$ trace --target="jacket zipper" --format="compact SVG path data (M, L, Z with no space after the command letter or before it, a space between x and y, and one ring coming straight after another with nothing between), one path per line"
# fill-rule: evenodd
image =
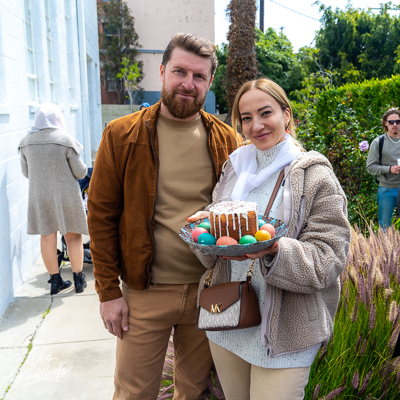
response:
M154 258L155 248L155 243L154 234L152 230L152 221L154 217L155 213L155 207L158 191L159 168L159 164L157 156L153 144L151 131L146 121L145 120L145 124L149 132L149 137L151 148L155 158L156 162L157 171L156 188L156 192L153 204L153 210L151 218L149 222L149 228L152 240L153 248L153 254L147 266L147 270L148 280L146 288L146 291L149 287L150 283L150 266Z
M207 134L207 146L209 153L211 157L213 167L216 180L216 184L218 180L218 176L216 167L213 156L211 150L209 142L210 142L210 137L214 122L211 122L211 126L210 129Z

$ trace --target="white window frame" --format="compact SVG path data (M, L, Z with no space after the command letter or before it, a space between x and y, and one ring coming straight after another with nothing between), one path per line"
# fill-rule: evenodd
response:
M65 25L66 39L67 57L68 79L69 97L69 101L70 105L75 105L76 101L76 93L74 71L71 66L70 57L73 50L72 41L72 32L69 0L64 0L64 7Z
M37 88L37 83L36 64L35 55L34 36L32 16L32 9L31 0L24 0L24 23L25 45L26 56L27 74L28 84L29 104L37 104L38 95ZM32 48L28 48L28 28L30 31L30 33ZM29 52L31 52L32 60L31 58L32 63L33 71L30 71L29 64ZM27 21L27 15L31 18ZM31 91L31 87L33 87L33 92Z
M48 62L49 74L50 94L50 98L51 102L56 103L56 90L55 85L56 83L54 79L54 64L53 51L52 40L51 23L50 4L50 0L45 0L45 22L46 32L47 52Z

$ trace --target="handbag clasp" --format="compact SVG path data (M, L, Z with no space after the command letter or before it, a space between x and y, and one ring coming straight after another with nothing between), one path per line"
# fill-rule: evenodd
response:
M220 304L211 305L210 313L213 314L220 313L221 311L219 307L223 304L222 303L218 303Z

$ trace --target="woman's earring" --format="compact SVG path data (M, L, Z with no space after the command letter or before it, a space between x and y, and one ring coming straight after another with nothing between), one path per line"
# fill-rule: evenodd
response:
M289 121L285 127L285 131L288 133L289 133L288 128L290 123Z

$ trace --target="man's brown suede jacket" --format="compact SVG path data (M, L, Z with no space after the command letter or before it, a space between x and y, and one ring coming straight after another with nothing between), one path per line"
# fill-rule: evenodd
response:
M88 222L91 241L91 252L94 266L95 284L101 303L122 297L119 285L119 276L130 287L141 290L146 289L150 283L151 275L150 269L154 253L154 224L159 164L159 153L156 127L161 105L160 102L142 111L115 120L108 124L104 131L97 155L89 190L88 207ZM213 116L201 111L201 116L208 135L208 146L213 163L213 187L218 180L223 166L230 153L237 148L237 139L232 129Z

